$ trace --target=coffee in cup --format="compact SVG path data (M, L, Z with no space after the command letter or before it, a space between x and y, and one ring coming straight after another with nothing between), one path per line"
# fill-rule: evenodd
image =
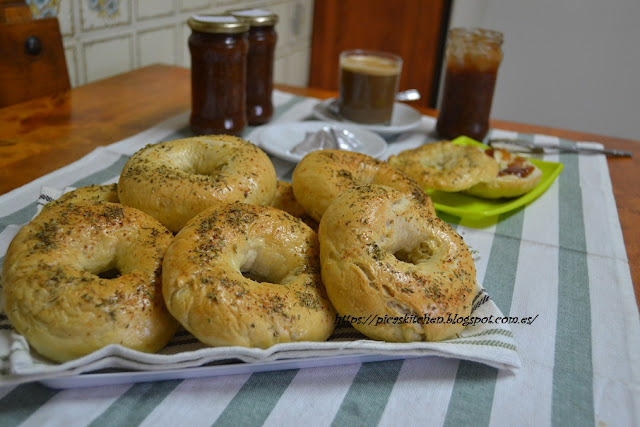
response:
M400 75L402 67L402 59L395 55L383 52L360 50L343 51L340 56L340 73L338 106L340 114L343 118L357 123L374 124L390 124Z

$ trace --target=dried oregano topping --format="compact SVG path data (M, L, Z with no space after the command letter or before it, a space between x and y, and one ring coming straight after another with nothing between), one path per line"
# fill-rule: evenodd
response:
M47 250L51 249L56 248L56 243L55 239L57 234L59 230L59 226L57 221L53 220L50 222L44 222L41 228L33 235L38 241L35 245L34 249L42 249Z
M317 293L308 292L296 291L296 295L300 304L303 306L313 310L318 310L322 308L322 301Z
M238 229L252 223L257 219L258 215L254 212L248 209L246 209L247 205L241 206L240 204L236 204L229 207L224 214L224 222L228 225Z
M104 205L103 211L97 215L101 218L112 224L117 223L123 220L125 216L123 207L115 204Z

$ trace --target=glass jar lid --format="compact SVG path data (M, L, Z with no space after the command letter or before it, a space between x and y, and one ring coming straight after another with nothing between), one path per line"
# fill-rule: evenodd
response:
M449 30L449 40L458 40L469 43L489 43L498 46L502 45L503 41L503 33L495 30L474 27L470 28L457 27Z
M226 13L244 21L248 22L250 26L271 26L275 25L278 21L278 15L270 11L262 9L237 9L227 11Z
M249 24L244 21L228 15L195 15L188 19L188 25L192 30L207 33L241 33L249 31Z

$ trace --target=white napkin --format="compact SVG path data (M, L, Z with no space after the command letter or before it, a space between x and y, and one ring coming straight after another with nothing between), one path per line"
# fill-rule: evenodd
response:
M291 153L303 156L315 150L338 149L353 151L362 145L362 142L358 140L354 134L346 129L341 129L331 126L325 126L315 132L307 132L304 139L294 146L290 151Z

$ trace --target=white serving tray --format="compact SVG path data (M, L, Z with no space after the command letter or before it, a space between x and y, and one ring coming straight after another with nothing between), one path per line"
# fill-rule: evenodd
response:
M503 369L518 369L521 365L513 335L508 325L480 323L468 326L455 338L439 342L392 343L368 339L349 324L339 323L329 340L322 342L298 342L277 344L267 349L238 347L206 347L185 331L179 331L171 342L158 353L150 354L140 352L117 345L109 345L88 355L60 364L53 363L34 352L23 337L11 330L10 325L4 330L0 330L0 354L6 354L6 359L0 361L0 385L18 384L37 381L54 388L71 388L175 379L184 379L280 370L296 369L433 356L470 360ZM473 312L474 316L495 318L502 315L483 289L479 288Z
M168 380L202 378L218 376L296 369L332 366L359 363L376 362L402 359L415 358L420 356L358 354L350 355L304 358L250 363L241 362L207 366L157 371L116 371L88 373L66 377L55 378L40 381L43 385L57 389L64 389L111 385Z

